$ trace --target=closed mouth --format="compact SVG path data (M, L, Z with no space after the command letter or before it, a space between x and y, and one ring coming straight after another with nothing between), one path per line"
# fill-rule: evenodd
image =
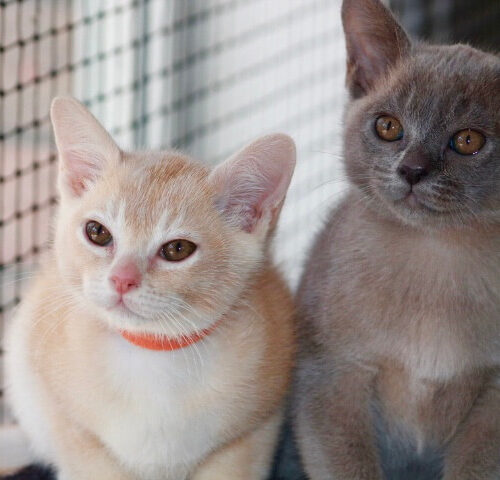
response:
M435 206L425 201L425 194L424 196L417 193L412 189L401 198L394 203L402 205L411 211L423 210L431 213L435 215L442 215L448 212L440 210Z
M428 207L422 200L420 195L415 192L411 187L407 192L402 195L399 199L395 200L395 204L401 204L411 209L415 209L421 207Z
M109 311L114 311L119 313L123 313L127 315L131 315L137 317L141 317L143 316L139 314L130 308L125 302L122 296L114 306L108 308Z
M421 203L418 198L418 196L412 191L414 190L410 190L410 192L404 197L403 201L405 201L411 208L415 208L421 205Z

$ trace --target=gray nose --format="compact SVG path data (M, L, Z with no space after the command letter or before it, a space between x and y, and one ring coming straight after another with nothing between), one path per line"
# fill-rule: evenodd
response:
M410 165L404 164L399 166L397 171L400 176L406 180L409 185L414 185L418 183L422 178L428 175L429 171L426 167L419 165Z

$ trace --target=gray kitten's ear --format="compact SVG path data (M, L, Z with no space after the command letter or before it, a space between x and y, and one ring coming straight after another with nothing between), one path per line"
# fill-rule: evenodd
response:
M344 0L342 7L342 18L346 40L347 54L347 85L353 98L358 98L368 93L378 79L382 76L405 55L407 54L411 46L408 36L389 10L378 0Z
M217 207L232 223L248 233L261 232L267 233L276 223L288 189L294 170L296 153L295 144L289 136L282 134L272 134L258 139L217 167L211 173L209 179L217 193Z
M62 193L67 193L71 196L77 197L83 194L109 163L117 161L120 156L120 150L110 136L95 118L83 105L73 98L69 97L56 97L52 102L50 115L54 131L56 144L59 155L59 184Z

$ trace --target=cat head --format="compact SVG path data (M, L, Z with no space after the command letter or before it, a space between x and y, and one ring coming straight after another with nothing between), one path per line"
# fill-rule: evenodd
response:
M350 95L345 121L345 165L348 178L359 190L368 204L381 214L421 227L468 226L478 223L500 223L500 58L465 45L435 46L412 42L387 8L378 0L344 0L342 9L347 51L347 84Z
M270 233L277 221L294 168L295 150L293 141L285 135L277 134L260 138L211 171L178 152L123 153L95 118L76 99L56 98L52 103L51 114L60 161L59 186L61 201L56 225L55 254L62 277L69 286L70 295L87 304L88 309L117 329L176 336L207 328L229 309L265 260Z

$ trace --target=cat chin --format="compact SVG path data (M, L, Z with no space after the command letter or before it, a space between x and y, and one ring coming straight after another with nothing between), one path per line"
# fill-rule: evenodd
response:
M440 211L427 206L421 203L415 206L412 205L399 203L400 204L393 204L389 209L389 214L395 217L404 224L423 230L432 231L436 231L446 229L470 229L477 223L477 219L474 219L465 213L457 211ZM470 223L466 220L470 219Z
M136 314L125 307L120 306L109 309L98 308L99 312L98 317L109 327L113 330L120 331L120 330L129 329L143 329L152 322Z
M395 202L394 203L397 209L403 213L403 214L411 219L414 218L426 218L438 216L442 216L444 213L426 204L425 200L421 198L421 197L414 193L410 192L410 193L406 195L402 199Z
M443 228L456 227L465 227L468 225L463 221L466 217L458 212L454 212L442 211L434 207L427 204L422 196L406 193L396 197L379 192L377 196L382 202L382 206L376 207L378 212L387 219L391 220L396 220L404 224L417 228L428 230L438 230Z
M197 315L193 318L183 319L177 318L172 321L162 321L156 318L151 318L135 313L124 305L120 304L111 309L99 307L100 312L99 316L106 326L112 330L119 332L126 330L132 333L151 334L160 336L165 335L175 337L192 334L199 330L209 328L216 323L220 316L215 314Z
M387 219L394 219L394 217L405 223L413 224L423 222L427 218L433 217L435 213L421 200L420 196L406 190L402 191L385 191L374 188L375 198L368 203L381 215Z

